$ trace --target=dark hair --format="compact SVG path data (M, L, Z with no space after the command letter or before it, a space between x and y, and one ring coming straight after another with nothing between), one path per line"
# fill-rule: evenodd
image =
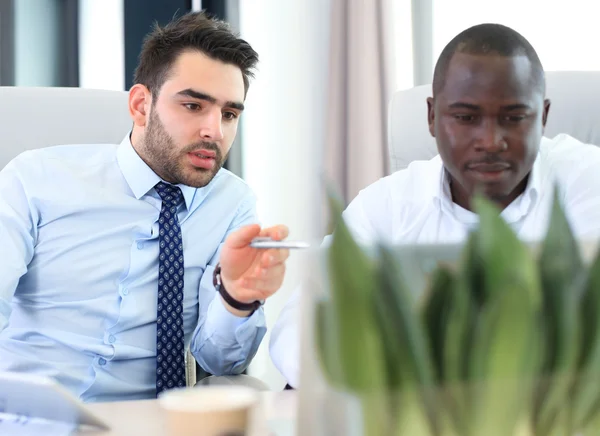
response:
M536 86L542 86L542 92L545 88L545 80L544 71L540 59L531 44L518 32L506 26L498 24L485 23L468 28L453 38L444 48L435 66L433 81L433 92L434 96L443 89L446 75L451 59L455 53L462 53L476 55L496 55L509 57L520 56L526 56L530 61L534 71L534 82Z
M247 42L234 33L226 22L207 17L203 12L192 12L175 19L163 27L155 23L153 30L145 37L138 60L138 64L134 74L134 84L144 84L151 92L153 96L158 95L160 88L167 79L172 66L181 53L187 51L198 51L213 59L239 67L242 73L246 93L249 87L250 78L254 77L253 71L258 61L258 55Z

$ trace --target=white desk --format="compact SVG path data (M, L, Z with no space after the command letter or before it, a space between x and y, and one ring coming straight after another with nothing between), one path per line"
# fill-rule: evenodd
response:
M110 425L111 430L107 432L89 431L82 431L75 434L78 436L130 436L134 435L155 436L165 436L164 412L159 406L156 400L142 400L144 401L112 402L87 404L90 410ZM282 391L280 392L261 392L261 405L256 412L256 426L249 436L295 436L297 397L297 391Z

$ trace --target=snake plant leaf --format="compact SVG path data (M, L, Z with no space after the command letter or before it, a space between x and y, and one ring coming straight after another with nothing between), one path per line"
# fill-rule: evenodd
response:
M571 419L575 430L584 431L589 428L591 422L599 423L600 416L600 250L595 258L589 269L583 295L581 299L579 310L581 317L581 337L578 362L578 371L571 398Z
M477 240L479 253L484 271L485 303L478 313L470 356L468 373L471 396L469 403L473 418L470 435L502 436L511 434L524 418L531 394L533 378L539 366L538 359L530 353L536 348L541 300L540 285L535 261L530 252L500 215L499 210L487 200L476 196L473 203L480 218L480 226Z
M341 354L339 348L339 342L338 323L331 303L326 301L317 301L315 309L315 343L320 357L319 361L326 378L331 384L339 389L345 388L343 377Z
M468 369L477 312L471 293L468 288L468 282L465 271L461 270L452 282L450 288L451 300L449 304L450 313L445 327L443 349L444 379L443 383L445 404L449 412L456 433L467 436L469 435L469 422L471 418L469 407L469 399L471 392L469 385L470 379Z
M342 371L345 383L352 391L363 392L381 388L386 385L383 348L381 338L375 322L373 306L373 297L378 287L374 262L356 242L341 215L342 207L335 195L329 194L330 209L335 217L336 226L328 250L328 262L331 291L331 299L338 324L338 336L340 352L343 365Z
M391 250L384 245L380 245L378 250L380 285L379 291L376 298L379 302L378 307L378 318L385 320L382 324L386 326L387 338L386 351L392 350L398 361L395 369L398 373L397 377L400 387L399 391L405 391L410 397L409 401L411 405L419 404L417 408L411 409L417 413L405 420L421 420L427 423L433 436L439 435L441 431L440 423L441 411L437 405L435 375L428 339L416 309L416 303L402 276L401 271ZM401 415L404 410L398 410Z
M438 267L432 274L430 287L426 292L422 308L422 321L431 350L431 356L435 372L435 380L440 385L444 383L445 379L445 364L444 360L445 338L445 333L449 323L448 319L449 317L453 294L454 278L452 271L445 267Z
M581 279L585 271L579 249L560 201L558 190L555 189L554 198L548 231L543 243L539 261L539 271L541 279L544 305L543 310L547 349L544 358L542 377L543 383L538 387L534 416L534 427L538 436L550 435L555 428L564 428L567 432L568 418L566 413L568 409L566 401L575 375L579 351L579 302Z

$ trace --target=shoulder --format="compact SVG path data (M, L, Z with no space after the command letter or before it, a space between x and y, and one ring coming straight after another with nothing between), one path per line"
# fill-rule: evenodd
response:
M440 173L443 167L440 157L436 156L432 160L411 162L407 168L393 173L385 177L370 185L360 192L365 194L376 193L387 193L393 197L402 196L405 201L412 201L423 198L423 192L433 193L437 193Z
M428 161L414 161L405 169L396 172L379 180L361 191L358 197L364 202L368 204L378 203L382 201L386 201L397 208L407 208L420 207L422 204L430 202L433 197L439 193L440 187L440 176L443 169L443 165L440 157L438 156Z
M38 166L42 166L46 164L62 164L71 165L75 164L80 167L91 164L96 165L115 160L117 144L74 144L72 145L60 145L30 150L23 152L16 157L9 163L19 167Z
M597 239L600 234L600 178L598 174L600 170L600 147L590 144L583 143L567 135L560 135L542 144L541 151L549 179L557 183L561 190L561 197L565 207L565 211L577 236L583 239L590 238Z
M600 147L595 145L582 142L566 134L561 134L551 138L543 138L540 148L540 156L542 165L547 175L559 181L564 185L576 184L581 182L588 183L594 183L600 186L600 177L597 177L597 172L600 171Z
M427 161L414 161L405 169L396 172L377 181L360 191L356 198L351 202L344 214L350 226L355 228L359 234L365 238L370 239L379 235L388 235L402 230L407 217L416 216L428 205L432 203L433 198L439 193L440 185L440 175L443 167L440 157Z
M23 152L9 162L3 171L13 171L26 178L38 178L42 177L46 178L56 173L61 174L66 170L71 169L76 171L80 171L86 168L101 166L115 162L117 145L115 144L79 144L75 145L60 145L30 150Z
M227 169L221 168L217 174L211 182L211 191L216 194L255 199L255 194L246 181L245 181Z
M230 171L222 168L215 176L208 186L199 189L203 193L204 199L203 203L224 212L225 211L233 212L234 216L238 216L255 215L257 199L255 194L248 184L248 183Z
M540 147L541 156L550 164L555 167L567 166L570 165L584 163L583 158L591 158L591 164L597 164L600 160L600 148L596 145L582 142L567 134L560 134L552 138L543 138Z

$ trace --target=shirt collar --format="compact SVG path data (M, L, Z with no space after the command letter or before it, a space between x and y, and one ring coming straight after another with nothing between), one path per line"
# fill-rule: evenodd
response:
M527 184L524 192L501 213L508 222L514 222L526 215L536 206L540 197L541 187L541 158L539 150L531 170ZM434 158L439 165L438 177L432 178L432 183L431 188L435 204L441 209L450 213L456 216L455 210L460 207L452 201L448 176L440 156L439 155ZM472 214L472 217L467 219L470 222L477 222L476 214ZM461 216L466 217L467 213L460 213Z
M163 181L141 158L132 146L130 138L131 131L124 138L118 148L117 153L117 160L122 173L131 190L136 198L140 199L150 191L151 191L158 182ZM197 190L196 188L181 184L177 185L181 189L187 209L191 210L192 203Z

